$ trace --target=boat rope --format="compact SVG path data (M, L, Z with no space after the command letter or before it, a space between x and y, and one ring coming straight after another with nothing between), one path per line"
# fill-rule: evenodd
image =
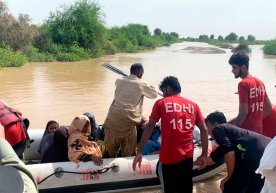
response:
M61 167L56 168L54 173L51 174L44 178L36 184L40 185L38 184L40 184L49 178L54 175L59 178L64 174L62 173L74 174L78 174L82 175L85 174L90 174L92 176L96 174L101 174L106 172L110 170L110 169L115 173L117 173L119 170L119 168L118 164L114 163L112 165L108 165L100 169L91 171L83 172L64 171Z

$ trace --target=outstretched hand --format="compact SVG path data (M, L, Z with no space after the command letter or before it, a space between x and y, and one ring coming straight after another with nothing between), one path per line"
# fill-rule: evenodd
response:
M142 159L142 154L140 153L136 155L133 161L132 167L134 172L135 170L136 172L136 166L138 162L139 164L138 165L140 169L141 165Z
M95 155L91 155L91 159L94 163L95 165L99 166L103 164L103 161L101 157L100 159L100 157Z
M196 165L200 167L197 169L204 169L207 165L207 160L206 156L204 156L200 155L197 159L197 160L193 162L193 165Z

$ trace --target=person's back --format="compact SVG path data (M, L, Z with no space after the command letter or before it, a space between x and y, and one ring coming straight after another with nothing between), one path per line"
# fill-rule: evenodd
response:
M161 118L161 124L162 130L161 135L162 139L159 157L160 164L158 166L158 172L161 184L165 192L193 192L192 172L193 164L193 152L194 148L193 143L193 129L196 124L199 128L201 133L202 147L202 153L199 157L201 167L205 167L208 147L208 139L206 126L202 115L198 105L190 100L184 98L179 95L181 92L181 86L177 78L173 76L169 76L164 78L159 87L163 94L163 98L156 101L152 109L149 121L143 134L141 141L138 145L137 154L133 162L133 170L135 171L137 163L141 166L142 158L142 151L148 140L151 136L155 125Z
M267 145L270 141L271 139L258 133L245 129L243 129L231 124L225 123L226 124L221 124L215 127L212 132L215 139L219 146L224 146L224 149L226 146L230 147L228 148L233 147L235 152L236 152L236 164L240 166L240 163L244 164L248 164L248 167L251 167L253 171L258 167L260 160Z
M130 75L121 79L117 79L115 83L116 87L114 99L110 107L106 118L103 127L105 136L104 143L106 146L107 157L115 157L120 149L123 157L127 156L131 156L135 155L136 144L137 136L136 129L136 125L141 121L143 108L142 110L144 96L152 99L157 97L157 92L154 87L147 84L141 80L144 72L143 66L139 63L136 63L131 66L130 71Z
M218 111L215 111L207 116L205 120L209 133L219 146L215 150L211 152L210 156L207 160L207 165L211 165L217 162L224 160L226 164L227 169L227 173L224 179L222 179L220 183L220 187L223 193L260 193L261 189L263 186L264 181L259 174L256 174L255 171L259 164L265 148L271 139L258 133L251 131L247 129L243 129L231 124L227 123L226 119L223 113Z
M5 139L11 144L17 155L22 159L23 153L28 145L29 145L30 141L28 137L27 129L29 125L25 125L27 124L26 123L30 124L28 119L22 117L22 113L17 110L12 108L8 106L4 103L0 101L0 121L1 125L5 128Z
M115 92L114 99L110 107L109 112L110 116L108 117L111 122L114 115L119 116L119 119L126 122L138 124L142 117L142 109L144 97L145 96L148 98L153 99L157 97L157 93L154 87L150 86L141 79L143 74L143 68L141 64L133 64L131 68L131 73L129 76L121 78L116 80L115 85L116 87Z
M204 122L204 120L200 112L197 104L187 99L180 96L170 96L159 100L155 104L156 107L159 108L159 112L161 116L162 134L162 140L160 152L160 162L169 164L177 162L183 159L183 157L193 157L193 131L194 125ZM158 114L153 114L152 119ZM185 119L185 122L181 121Z
M260 133L262 133L263 126L262 125L263 108L264 108L263 104L265 99L267 96L263 82L255 77L251 76L244 78L238 85L238 89L239 99L240 103L247 103L248 105L248 113L244 121L241 126L241 128L243 128L254 131Z
M134 75L128 75L130 76L119 78L121 79L117 79L115 83L116 87L114 99L114 101L112 105L121 107L122 108L126 108L130 109L134 108L139 105L141 105L141 98L144 94L144 87L147 86L141 79Z

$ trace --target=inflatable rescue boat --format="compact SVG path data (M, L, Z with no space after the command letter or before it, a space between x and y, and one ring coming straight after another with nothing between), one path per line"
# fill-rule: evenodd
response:
M24 159L27 164L27 167L31 172L37 182L40 193L54 193L56 192L71 193L102 192L115 192L130 191L139 189L160 188L160 183L156 174L156 167L159 155L149 155L143 156L142 166L138 168L135 173L132 169L132 164L134 157L127 157L109 158L103 159L103 166L95 166L93 162L82 162L78 163L70 162L61 162L41 164L40 161L41 158L38 152L40 141L44 132L44 129L33 129L28 131L30 138L34 140L30 147L24 152ZM195 168L193 170L193 181L195 182L207 179L222 171L225 166L223 162L221 162L214 165L206 167L205 169L199 170ZM195 143L194 158L195 160L201 153L201 148L199 144Z

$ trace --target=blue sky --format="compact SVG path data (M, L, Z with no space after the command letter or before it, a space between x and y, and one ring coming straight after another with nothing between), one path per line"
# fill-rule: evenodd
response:
M197 37L202 34L210 35L214 34L216 38L219 35L225 36L234 31L238 36L242 35L246 37L250 34L254 35L258 39L262 39L267 40L276 38L276 19L275 15L276 5L276 0L97 0L102 9L107 27L120 26L130 23L138 23L147 25L152 32L156 27L165 32L176 32L185 37ZM34 24L42 24L44 20L48 17L50 12L56 10L62 5L70 5L76 0L5 0L11 13L16 17L20 13L28 14Z

